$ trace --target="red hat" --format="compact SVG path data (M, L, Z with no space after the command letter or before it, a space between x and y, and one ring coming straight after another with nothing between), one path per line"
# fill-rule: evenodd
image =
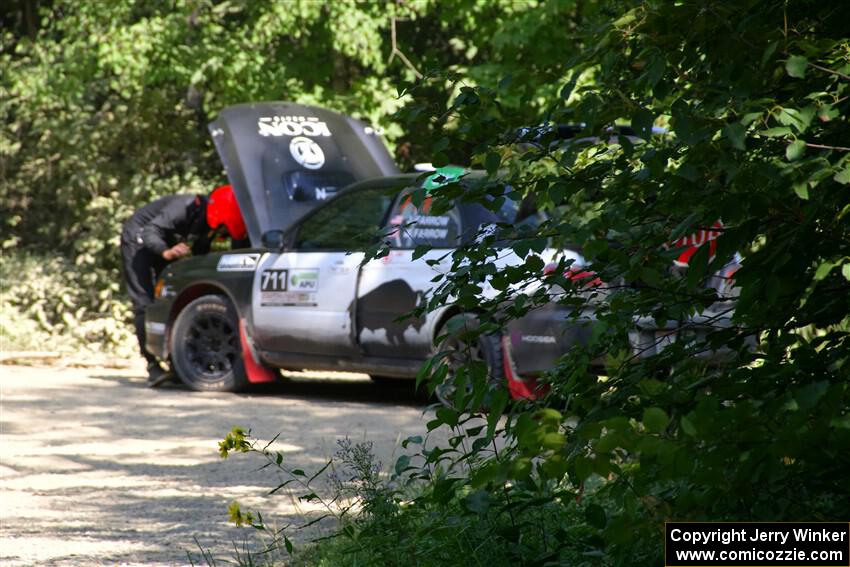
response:
M215 229L223 223L232 239L239 240L244 239L246 235L246 227L231 185L224 185L215 189L209 196L206 212L208 226Z

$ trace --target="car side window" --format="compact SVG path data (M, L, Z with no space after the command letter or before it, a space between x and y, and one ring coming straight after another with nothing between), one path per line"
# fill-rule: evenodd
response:
M357 250L364 249L374 244L378 237L378 232L386 212L393 199L387 188L373 188L342 195L319 209L299 227L296 238L295 247L299 250Z
M459 246L459 239L462 229L460 212L456 206L441 215L431 214L430 208L431 198L427 196L421 207L416 207L413 203L410 195L403 195L393 209L389 219L389 231L387 235L390 246L399 249L412 249L419 245L427 245L437 248L453 248Z

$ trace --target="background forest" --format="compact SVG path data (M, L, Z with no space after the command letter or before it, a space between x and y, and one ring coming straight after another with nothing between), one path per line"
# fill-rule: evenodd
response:
M436 71L458 73L468 85L496 86L510 68L522 88L512 95L512 105L539 108L558 88L557 57L565 43L547 41L557 30L576 28L578 9L562 1L539 7L536 3L476 1L446 2L223 2L123 1L110 3L12 0L2 7L0 106L0 206L2 217L4 340L14 349L49 343L70 348L112 349L127 342L128 326L113 323L127 320L127 307L120 284L119 226L136 208L162 195L184 192L207 193L226 180L205 128L223 106L247 101L285 100L318 105L344 112L382 127L403 169L429 158L433 123L426 114L408 128L394 114L412 103L398 93L423 74ZM454 89L444 80L428 91L444 109ZM470 162L465 147L452 156L460 163Z
M659 564L664 520L845 520L850 506L850 318L850 5L842 1L583 0L517 1L279 2L126 2L6 2L0 48L0 207L2 211L2 320L4 341L25 348L54 340L70 349L121 345L127 332L117 253L120 224L136 206L169 192L207 192L224 179L205 127L226 104L257 100L290 100L338 109L380 126L403 169L418 161L471 165L500 175L465 188L451 183L434 194L492 202L510 184L513 198L533 197L551 218L532 233L503 234L526 264L497 274L492 271L492 236L455 254L456 270L432 298L477 308L484 333L549 297L517 297L516 287L542 280L568 289L560 301L575 306L592 299L556 273L544 277L539 253L546 244L578 243L602 282L622 282L597 307L593 344L572 352L544 378L550 393L537 402L511 405L504 394L490 392L479 367L464 374L473 386L455 408L441 408L428 428L449 427L457 431L449 447L429 447L424 436L407 440L405 448L422 450L399 459L389 482L360 467L356 494L364 507L327 549L345 549L326 564L449 564L612 565ZM733 328L720 329L701 344L679 341L656 356L634 361L622 341L637 317L681 321L717 300L704 281L735 253L741 257ZM686 273L672 273L670 242L720 220L724 223L714 257L706 249L694 256ZM573 123L603 143L553 145L552 125ZM706 370L693 357L702 348L729 350L731 363L721 372ZM250 450L250 441L237 430L224 442L222 452ZM590 372L590 361L604 352L615 356L602 379ZM487 277L503 294L482 306L476 294ZM621 138L609 145L613 125L630 126L640 143ZM423 381L444 377L437 363L422 370ZM486 402L486 426L469 424ZM234 520L255 524L235 508Z

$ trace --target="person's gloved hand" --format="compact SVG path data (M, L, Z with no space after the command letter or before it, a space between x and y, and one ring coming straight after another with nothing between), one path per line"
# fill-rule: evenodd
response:
M170 261L178 259L187 256L191 254L191 248L185 243L181 242L176 244L172 247L164 251L162 255L165 260Z

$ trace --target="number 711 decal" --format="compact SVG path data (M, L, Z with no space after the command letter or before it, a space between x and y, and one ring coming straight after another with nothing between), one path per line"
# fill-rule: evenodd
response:
M261 291L266 292L282 292L288 290L288 270L284 269L267 269L262 272L261 277Z

